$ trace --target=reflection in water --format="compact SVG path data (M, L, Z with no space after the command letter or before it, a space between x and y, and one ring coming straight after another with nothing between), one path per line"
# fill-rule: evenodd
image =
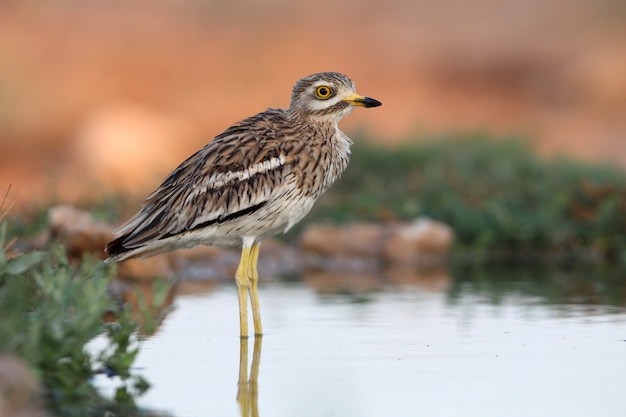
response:
M359 416L448 415L524 417L530 415L606 416L623 415L624 373L614 371L623 367L626 326L626 281L624 271L612 270L500 268L473 268L466 266L453 269L454 281L445 272L397 271L359 281L358 275L332 277L324 274L304 274L304 281L264 282L261 291L269 330L265 338L240 339L238 359L234 328L237 322L237 292L232 281L199 295L177 297L175 309L155 336L147 339L136 364L153 387L139 400L142 407L170 411L175 417L193 417L203 415L257 417L261 410L272 417L334 415ZM258 386L262 342L264 347L262 399ZM512 407L523 398L523 407Z
M167 315L172 311L175 298L178 292L177 287L173 281L154 277L154 279L141 281L137 281L117 279L113 281L109 287L110 294L116 298L122 303L130 308L132 320L139 324L139 331L142 337L154 335ZM108 322L116 321L118 312L111 311L105 315L104 320Z
M259 417L258 406L258 381L262 341L262 336L255 336L254 343L252 362L250 369L250 375L248 379L248 338L244 337L240 338L240 356L239 373L237 399L242 417Z
M452 284L452 278L447 268L418 268L410 266L397 266L380 271L372 271L350 272L314 270L304 271L302 275L303 281L309 286L321 293L331 294L336 293L354 294L378 291L390 286L418 288L427 291L442 292L450 288Z
M568 269L537 265L521 267L514 265L468 268L456 265L454 273L454 284L447 293L449 301L454 304L467 297L480 296L484 302L493 305L505 304L510 297L522 297L526 303L537 303L559 308L563 306L574 305L626 307L626 273L624 269L587 266L583 264Z

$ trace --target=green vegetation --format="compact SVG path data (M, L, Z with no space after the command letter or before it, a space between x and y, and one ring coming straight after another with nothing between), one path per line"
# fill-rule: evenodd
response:
M383 220L391 218L409 220L419 216L427 216L450 224L457 233L456 256L474 260L513 257L571 257L626 262L626 174L610 167L588 165L565 160L546 160L534 156L522 141L508 140L493 141L480 138L441 138L435 141L405 144L392 149L367 143L361 140L355 141L351 163L343 177L324 195L306 222L332 221Z
M53 247L49 250L19 254L11 249L12 245L7 236L6 222L1 222L0 227L0 324L0 352L16 355L27 363L44 387L47 406L52 413L63 417L117 415L133 416L138 414L133 398L148 389L149 385L143 378L130 372L139 348L136 333L137 326L129 320L129 311L121 311L116 323L104 324L103 315L115 307L115 302L106 296L106 287L112 275L111 268L88 259L77 265L69 265L61 247ZM116 376L120 380L114 400L102 398L92 384L91 379L99 373ZM88 352L85 346L98 335L104 335L107 341L106 346L99 352Z

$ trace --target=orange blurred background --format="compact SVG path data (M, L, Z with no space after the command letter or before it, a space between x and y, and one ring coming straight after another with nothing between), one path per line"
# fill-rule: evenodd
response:
M537 151L547 155L561 154L626 167L626 4L621 0L578 0L476 1L370 0L319 1L302 3L285 0L212 1L192 0L112 1L4 1L0 5L0 191L11 185L9 200L20 206L35 203L78 201L119 192L145 194L182 160L234 122L269 107L287 107L292 84L303 75L326 70L344 72L354 79L359 92L384 102L380 109L356 111L341 123L345 132L363 131L374 140L391 144L445 132L486 132L496 134L520 134L531 139Z

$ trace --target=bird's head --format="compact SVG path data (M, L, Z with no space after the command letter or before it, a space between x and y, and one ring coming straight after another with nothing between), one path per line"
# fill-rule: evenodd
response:
M334 72L323 72L304 77L297 82L293 88L291 98L291 102L289 110L315 118L337 121L351 112L355 106L364 107L378 107L382 103L374 99L357 94L352 80L345 75Z

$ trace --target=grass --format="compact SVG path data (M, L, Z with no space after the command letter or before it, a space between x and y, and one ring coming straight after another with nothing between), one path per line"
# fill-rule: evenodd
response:
M112 268L88 259L76 265L69 264L61 247L55 246L45 251L37 251L21 254L12 249L14 240L8 237L6 222L1 222L0 227L0 325L0 352L16 355L28 365L43 387L48 410L55 415L66 417L116 415L134 416L140 414L133 399L147 390L150 384L131 370L139 348L137 337L137 324L132 322L128 311L119 312L117 322L108 324L103 321L104 314L112 309L118 310L116 301L106 296L106 288L113 274ZM114 376L120 381L113 399L102 398L91 382L99 374ZM107 345L98 352L88 351L85 346L96 337L104 335Z
M405 144L392 149L356 140L350 165L344 175L322 198L307 219L308 223L330 220L339 223L353 221L373 221L391 219L409 220L419 216L426 216L451 224L457 235L456 256L483 260L513 256L536 257L581 257L626 263L626 174L614 168L580 163L567 160L547 160L535 156L524 142L516 140L491 140L480 137L460 137Z

